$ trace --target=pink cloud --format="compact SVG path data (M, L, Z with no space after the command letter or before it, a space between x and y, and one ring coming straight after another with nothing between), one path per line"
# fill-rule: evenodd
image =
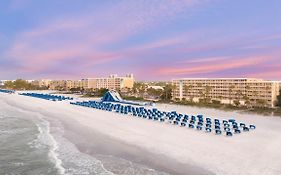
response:
M223 61L219 60L215 60L211 62L207 61L206 63L198 62L199 64L196 63L192 64L185 64L178 67L167 67L161 68L155 72L159 75L174 75L172 76L181 75L192 75L206 73L204 74L209 73L227 70L230 69L234 69L247 67L263 63L267 60L267 57L259 56L261 57L238 58L240 59L234 58Z

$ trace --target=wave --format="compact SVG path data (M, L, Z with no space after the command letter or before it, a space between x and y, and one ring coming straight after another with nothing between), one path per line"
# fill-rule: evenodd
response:
M59 174L64 175L66 170L65 169L62 164L62 160L60 159L58 154L57 151L59 149L58 144L50 132L50 124L48 121L41 118L41 122L37 124L36 125L38 129L38 133L39 132L37 137L34 141L30 142L30 145L33 147L37 148L48 147L49 150L48 155L51 161L55 166Z

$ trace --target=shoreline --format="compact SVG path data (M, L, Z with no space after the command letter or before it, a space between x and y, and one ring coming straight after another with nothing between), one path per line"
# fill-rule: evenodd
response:
M143 165L148 168L151 168L159 172L164 172L173 175L212 175L215 174L200 167L196 167L196 166L178 162L178 161L168 157L164 155L157 154L134 145L131 145L115 139L93 130L85 126L75 126L72 122L64 121L63 124L65 131L66 131L64 137L74 144L80 152L96 157L94 158L99 158L100 155L105 156L113 156L124 159L131 162L138 164ZM81 131L81 127L84 129ZM93 139L95 141L89 141Z

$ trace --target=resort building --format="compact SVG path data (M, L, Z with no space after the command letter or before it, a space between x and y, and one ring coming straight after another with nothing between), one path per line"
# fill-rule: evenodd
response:
M132 74L129 74L124 77L120 77L115 74L110 76L106 78L94 78L82 79L82 87L85 89L98 89L105 88L111 90L118 90L126 88L133 88L134 82L134 78Z
M105 88L111 90L120 90L126 88L133 88L134 82L134 78L132 74L129 74L124 77L120 77L115 74L105 78L89 78L78 80L54 80L50 81L49 87L53 90L62 89L68 90L72 88L94 89L98 89ZM37 84L43 84L40 79L40 81L36 81Z
M225 104L245 105L250 106L256 106L273 107L276 105L277 97L279 94L280 85L279 82L273 81L266 81L261 79L243 78L219 78L215 79L203 78L185 78L183 79L176 79L172 80L173 89L172 94L172 99L181 101L186 100L197 102L204 100L210 102L217 102Z
M49 88L52 90L57 90L66 89L67 85L66 87L67 83L67 81L65 80L52 80L50 83Z
M33 80L32 79L31 84L41 87L49 87L51 83L51 80L47 79L42 79L44 80Z

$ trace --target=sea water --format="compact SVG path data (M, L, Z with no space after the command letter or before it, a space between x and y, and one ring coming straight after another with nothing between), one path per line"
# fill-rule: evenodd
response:
M17 108L10 104L6 103L0 100L0 174L7 175L58 175L68 174L71 175L110 175L114 174L131 175L166 175L166 173L156 171L145 166L134 163L124 159L108 155L100 155L96 157L82 153L78 150L76 146L64 137L64 129L60 122L38 113L32 112Z

